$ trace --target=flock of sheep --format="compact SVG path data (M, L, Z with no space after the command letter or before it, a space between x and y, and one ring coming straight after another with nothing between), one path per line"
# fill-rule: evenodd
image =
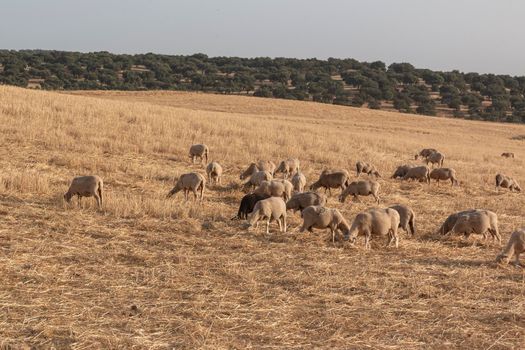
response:
M416 216L413 210L405 205L394 205L387 208L373 208L357 214L350 226L339 210L326 207L326 192L331 196L331 189L340 189L339 201L343 204L349 195L355 200L359 200L359 196L373 196L376 202L380 202L380 185L376 180L381 176L374 165L358 161L356 165L357 178L363 173L369 176L368 180L351 181L349 172L344 169L325 169L316 181L310 185L309 191L305 191L307 181L305 175L301 173L299 160L290 158L281 162L278 167L271 161L261 161L251 164L240 176L240 180L248 180L243 184L244 191L252 191L242 198L237 215L232 219L246 219L250 227L258 227L260 221L266 221L266 234L272 221L277 221L280 232L286 232L287 211L300 211L303 222L299 232L316 229L329 229L334 243L337 234L342 233L344 238L354 244L358 236L365 236L365 249L370 249L371 236L384 236L388 238L387 246L394 244L398 247L398 229L401 228L413 236L416 232L415 223ZM488 235L501 243L497 215L489 210L474 209L451 214L438 229L443 236L451 233L462 234L467 237L471 234L482 235L485 240ZM191 190L195 199L203 200L206 182L221 184L223 169L219 163L213 161L208 164L209 148L203 144L191 145L189 153L193 165L197 160L208 163L206 168L207 180L201 173L193 172L181 175L167 196L171 197L182 190L187 201ZM423 149L414 158L422 158L427 164L422 166L401 165L397 168L391 177L430 183L431 179L438 181L451 181L452 186L458 185L456 171L451 168L442 168L446 156L434 149ZM102 208L103 192L103 181L98 175L75 177L64 197L68 203L76 194L80 205L81 197L95 197L98 206ZM512 233L508 243L496 260L508 263L514 255L516 265L519 265L519 255L525 251L525 228ZM500 187L520 192L521 188L516 180L503 174L496 174L496 190ZM514 153L503 153L501 157L514 158ZM284 178L278 179L273 176L281 172ZM428 164L440 166L434 169L429 168ZM318 192L323 187L324 194Z

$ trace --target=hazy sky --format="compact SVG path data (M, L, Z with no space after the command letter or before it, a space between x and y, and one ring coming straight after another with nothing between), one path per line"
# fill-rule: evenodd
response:
M521 0L290 0L143 0L0 0L0 49L49 49L83 51L108 51L118 53L141 53L188 54L200 52L213 56L277 56L306 58L349 57L364 61L409 62L421 68L501 73L525 76L525 1Z

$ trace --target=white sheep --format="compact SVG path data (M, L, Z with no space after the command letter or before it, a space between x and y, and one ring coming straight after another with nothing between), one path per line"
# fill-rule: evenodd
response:
M287 159L282 161L275 171L275 173L283 173L285 178L295 173L295 172L299 172L300 168L300 163L298 159L293 158L289 158Z
M313 228L321 229L325 229L329 228L332 234L332 242L335 242L335 234L340 230L345 236L350 234L350 227L340 212L336 209L332 209L321 206L309 206L302 211L303 223L300 232L307 230L311 232Z
M78 198L78 203L80 207L81 201L81 197L95 197L98 207L101 208L103 203L102 204L103 190L103 181L98 175L92 175L88 176L75 177L72 181L68 190L64 195L64 199L69 203L72 197L76 195Z
M498 263L504 262L508 264L508 263L513 256L515 257L515 266L521 266L519 259L521 253L525 252L525 229L523 228L512 233L509 240L507 244L500 254L497 256L496 261Z
M189 154L189 156L192 160L192 164L194 164L197 158L199 158L202 165L202 161L205 159L206 164L208 161L209 150L207 145L203 144L195 144L190 147Z
M211 161L207 166L206 170L208 178L208 180L210 183L214 182L220 184L221 184L221 182L223 170L222 166L217 162Z
M197 191L200 191L200 201L202 201L205 188L206 180L204 176L198 173L193 172L191 173L187 173L180 176L172 190L167 195L168 198L183 190L184 192L185 199L187 202L188 198L189 191L193 191L195 201L198 197Z
M365 249L370 249L370 241L372 235L384 236L388 236L387 247L394 241L397 249L398 245L398 237L397 232L400 222L400 218L399 214L396 210L389 208L384 209L372 209L358 214L352 224L349 234L344 237L349 240L354 244L358 235L365 235Z
M266 220L266 233L269 234L269 226L271 221L278 221L280 232L286 232L286 205L282 198L278 197L271 197L266 199L258 201L255 205L253 211L249 214L248 221L251 227L256 226L254 227L258 228L259 221Z
M304 174L300 172L298 172L292 177L291 181L294 191L298 193L304 192L304 188L305 188L307 182L306 178Z

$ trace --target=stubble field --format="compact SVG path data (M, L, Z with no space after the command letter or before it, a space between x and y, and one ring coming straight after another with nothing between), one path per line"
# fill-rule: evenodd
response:
M523 226L524 194L494 191L494 175L499 171L525 181L523 142L512 138L525 134L525 126L425 117L304 102L173 92L80 92L64 94L0 86L0 348L118 348L122 349L211 348L329 348L438 349L461 348L500 349L522 348L525 340L525 279L521 268L499 267L493 261L501 248L494 242L441 237L434 232L451 212L471 208L483 208L497 212L504 243L512 231ZM381 171L381 207L399 203L411 205L417 214L417 235L414 239L401 232L400 248L384 248L384 240L374 239L371 251L364 251L361 237L355 249L340 241L332 245L330 232L298 233L300 214L289 214L289 233L279 233L274 223L270 235L246 229L243 222L231 220L243 195L239 174L252 160L270 159L276 162L288 157L298 157L310 185L324 168L346 168L353 174L356 160L372 161ZM169 201L165 197L178 175L191 171L205 172L203 166L189 164L188 149L192 143L207 143L211 158L226 168L222 186L208 186L203 204L184 202L181 194ZM461 186L398 182L389 178L396 166L416 162L412 156L423 147L434 147L446 154L445 166L456 168ZM94 201L84 199L82 208L64 203L62 196L73 176L99 174L105 180L104 210L97 210ZM359 212L375 205L371 198L363 198L363 203L339 203L334 193L327 205L340 209L349 222ZM499 156L504 151L514 152L517 159L504 159Z

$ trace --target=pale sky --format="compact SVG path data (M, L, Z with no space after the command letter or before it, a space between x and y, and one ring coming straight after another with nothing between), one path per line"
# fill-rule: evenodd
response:
M204 53L211 56L326 58L354 58L362 61L409 62L420 68L485 72L516 75L525 75L525 1L521 0L307 0L143 0L0 0L0 49L49 49L88 52L93 51L107 51L117 53L142 53L183 54Z

